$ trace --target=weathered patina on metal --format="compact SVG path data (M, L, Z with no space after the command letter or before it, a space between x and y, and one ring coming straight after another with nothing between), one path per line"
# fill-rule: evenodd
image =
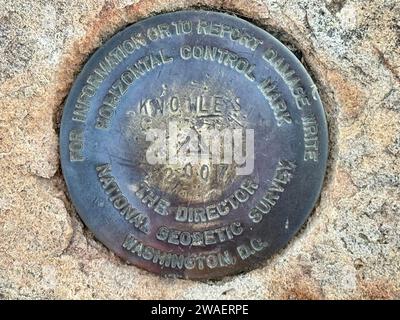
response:
M285 46L265 31L239 18L223 13L200 11L183 11L160 15L135 23L114 36L89 59L77 79L65 104L60 135L62 169L71 198L82 220L101 242L128 262L161 275L195 279L215 279L256 268L290 240L303 224L313 208L320 192L325 172L328 150L327 127L323 108L315 86L303 66Z

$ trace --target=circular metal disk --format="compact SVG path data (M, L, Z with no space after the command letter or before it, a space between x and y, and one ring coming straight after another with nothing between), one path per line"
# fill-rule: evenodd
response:
M88 60L70 92L63 114L60 139L62 168L71 198L82 220L101 242L126 261L150 271L167 276L197 279L214 279L256 268L291 239L305 221L319 196L326 166L328 145L326 119L316 88L307 72L291 52L267 32L241 19L222 13L199 11L185 11L160 15L135 23L114 36Z

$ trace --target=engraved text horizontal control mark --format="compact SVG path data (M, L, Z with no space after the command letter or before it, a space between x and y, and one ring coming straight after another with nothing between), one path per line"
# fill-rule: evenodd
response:
M112 85L103 101L103 102L99 109L95 127L98 129L108 130L116 108L122 97L133 83L157 67L173 62L173 58L166 55L166 54L162 48L158 52L149 54L142 57L133 64L128 67L121 75L119 79Z

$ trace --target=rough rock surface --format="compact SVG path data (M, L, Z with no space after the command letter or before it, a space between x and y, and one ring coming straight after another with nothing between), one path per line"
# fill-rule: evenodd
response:
M0 185L0 298L74 298L195 299L202 298L291 298L295 299L376 298L400 298L400 19L400 2L396 0L298 0L292 1L270 0L207 0L203 1L121 0L0 0L0 169L2 181ZM295 49L315 79L327 112L330 134L330 154L328 171L320 201L305 227L281 252L271 259L264 268L217 282L205 283L160 278L135 267L126 265L95 240L79 219L69 201L61 174L58 153L58 127L64 100L76 75L90 54L107 39L126 25L155 14L190 7L210 8L227 11L250 19Z

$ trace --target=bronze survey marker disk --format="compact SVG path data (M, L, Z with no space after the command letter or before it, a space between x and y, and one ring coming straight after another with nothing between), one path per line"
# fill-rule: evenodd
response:
M184 11L155 16L137 23L116 34L89 59L73 86L65 106L61 128L61 156L63 172L72 201L84 222L101 242L125 260L150 271L169 276L197 279L214 279L255 268L288 242L306 220L320 193L327 160L327 127L322 105L314 84L304 68L290 51L267 32L241 19L222 13L199 11Z

